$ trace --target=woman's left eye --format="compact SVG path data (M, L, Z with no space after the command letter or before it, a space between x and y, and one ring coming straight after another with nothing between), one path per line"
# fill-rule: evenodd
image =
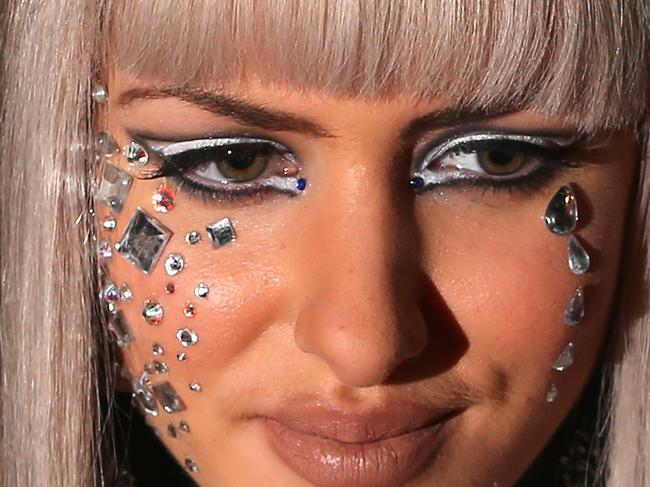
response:
M569 165L565 158L570 149L574 148L577 140L576 136L566 137L545 137L511 134L490 134L483 133L466 135L453 139L449 139L437 145L427 152L415 169L412 180L417 181L418 189L425 190L438 185L470 184L475 186L512 187L542 183L543 179L553 176L557 171Z
M173 177L179 185L191 193L196 193L216 199L268 192L295 194L299 191L297 185L300 167L290 150L275 141L243 137L224 137L187 141L169 144L147 141L146 145L162 162L154 172L148 174L145 178Z

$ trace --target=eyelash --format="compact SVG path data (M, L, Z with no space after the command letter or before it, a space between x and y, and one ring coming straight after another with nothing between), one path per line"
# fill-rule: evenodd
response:
M511 193L516 191L527 192L539 190L556 177L558 172L576 165L566 160L567 156L582 140L574 136L569 143L558 144L552 143L553 138L499 134L492 134L483 132L450 139L445 143L430 144L417 159L421 161L417 171L424 171L434 162L454 154L476 154L482 151L504 150L531 157L539 161L539 166L525 175L516 177L482 176L460 177L422 188L417 192L425 192L438 186L483 188L484 192L490 190L494 193L505 191ZM173 178L179 190L193 197L198 197L206 203L213 201L230 203L239 202L253 203L263 201L268 195L285 193L291 196L298 194L252 180L242 183L224 183L232 186L217 189L186 177L185 173L197 168L207 160L215 159L214 155L228 148L258 144L273 155L294 158L291 151L275 141L245 137L238 138L249 141L188 150L165 156L161 150L152 149L150 143L141 141L149 151L161 159L162 163L156 170L146 173L141 179ZM209 158L187 159L191 153L203 151L213 155ZM222 137L203 141L232 139L230 137ZM449 146L443 151L439 150L446 145ZM177 144L168 144L164 149ZM435 155L436 149L442 153ZM174 162L174 158L182 163ZM526 140L535 140L535 143Z

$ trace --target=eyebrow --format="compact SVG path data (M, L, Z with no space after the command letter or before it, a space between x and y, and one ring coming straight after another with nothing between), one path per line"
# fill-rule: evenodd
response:
M273 131L289 131L301 133L314 137L325 138L336 137L332 133L317 123L290 113L274 110L236 98L230 95L207 90L183 87L141 87L130 89L120 94L118 105L125 106L137 100L151 100L167 98L176 98L217 115L228 117L238 121L244 125L257 127ZM401 130L399 138L401 142L415 138L418 134L438 128L456 126L472 122L489 120L517 111L513 108L502 110L490 110L460 107L450 107L430 112L411 121Z

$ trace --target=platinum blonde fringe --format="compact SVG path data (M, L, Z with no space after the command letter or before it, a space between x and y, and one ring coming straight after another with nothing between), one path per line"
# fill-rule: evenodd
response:
M317 89L341 96L384 97L403 92L421 97L443 95L451 103L487 110L527 108L567 116L585 131L640 124L647 115L650 86L650 8L645 0L301 0L220 0L218 6L211 0L6 0L0 4L0 384L0 478L3 486L67 486L102 485L101 430L109 420L102 411L101 398L110 398L112 383L103 373L104 341L96 307L95 261L87 240L92 231L89 183L94 175L89 87L96 68L113 62L139 76L174 84L223 84L251 77L300 90ZM648 147L644 147L635 212L629 226L627 271L620 288L620 313L614 324L614 343L608 356L611 372L603 418L609 432L608 452L599 465L608 487L650 487L650 314L647 303L650 274L647 233L649 222L650 175L646 170Z

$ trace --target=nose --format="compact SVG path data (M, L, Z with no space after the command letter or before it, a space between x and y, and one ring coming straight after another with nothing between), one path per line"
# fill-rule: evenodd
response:
M365 387L383 383L401 363L420 354L425 347L427 339L426 325L418 304L418 265L413 236L409 231L404 212L398 208L386 187L365 185L345 190L340 184L320 206L316 225L312 229L309 271L311 278L304 279L309 285L296 293L302 297L295 328L295 338L297 345L302 351L316 355L324 361L339 381L350 386Z

